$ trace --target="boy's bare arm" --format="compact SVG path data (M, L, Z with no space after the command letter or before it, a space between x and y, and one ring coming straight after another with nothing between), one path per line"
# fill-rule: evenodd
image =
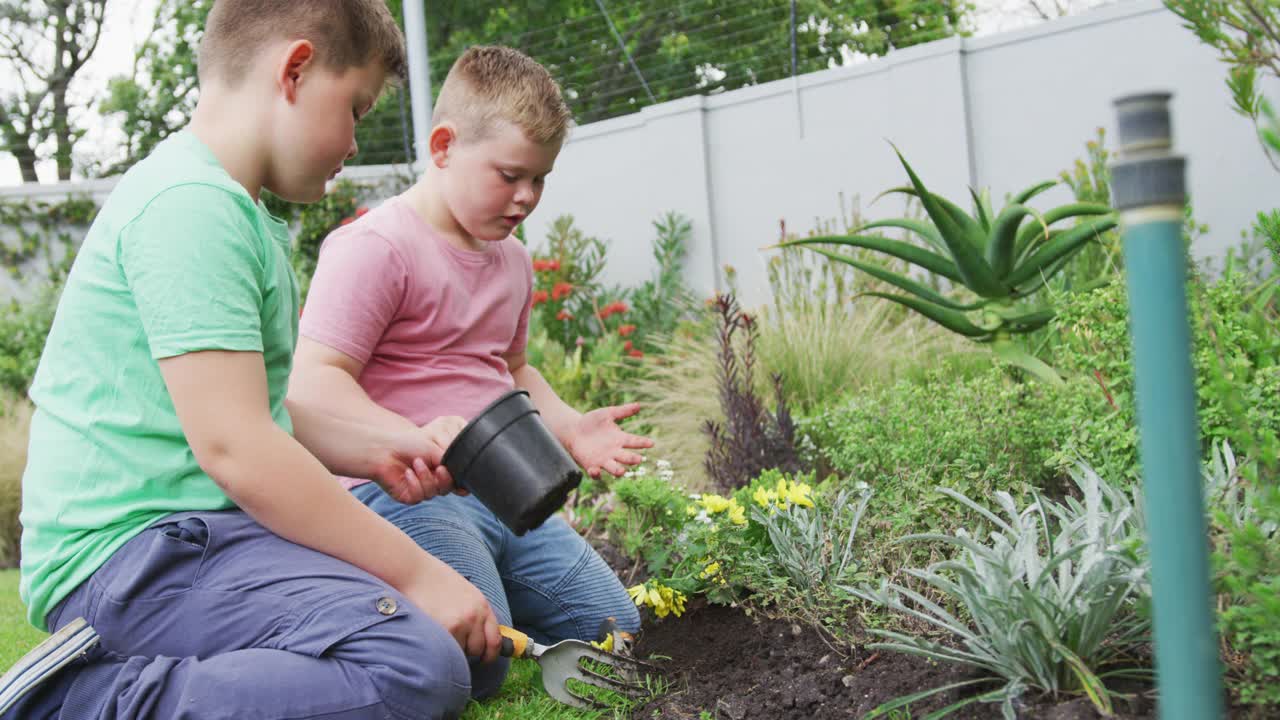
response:
M292 421L294 438L315 457L333 474L381 481L384 488L397 500L404 503L412 503L450 492L452 480L440 463L449 440L415 427L388 429L331 415L292 400L286 400L286 406ZM408 469L396 454L398 449L416 448L421 455L413 458Z
M528 391L534 404L551 430L567 447L574 427L581 418L582 414L564 402L536 368L528 363L526 354L522 352L504 356L516 387Z
M264 363L260 353L207 351L166 358L159 363L181 425L198 463L235 504L268 529L282 537L360 567L395 587L448 629L470 655L493 658L498 648L497 624L482 594L446 565L419 548L412 539L350 495L312 454L273 421L266 400L268 393ZM410 455L391 450L385 455L398 457L401 473ZM395 439L388 434L385 445L394 448Z
M299 339L288 391L290 401L301 406L355 423L362 423L392 431L412 431L417 428L412 421L375 403L359 384L358 379L363 369L363 364L342 352L304 336Z

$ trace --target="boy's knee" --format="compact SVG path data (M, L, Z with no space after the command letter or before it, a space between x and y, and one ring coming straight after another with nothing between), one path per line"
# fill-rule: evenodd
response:
M619 629L629 633L635 634L639 631L641 624L641 618L638 609L628 596L624 596L617 604L618 606L613 616Z
M510 659L501 658L489 663L473 662L470 667L471 672L472 696L478 700L485 699L496 695L505 681L510 665Z
M466 657L456 641L440 625L423 614L415 611L393 622L384 623L382 656L366 667L373 674L384 701L393 712L406 717L454 718L460 715L471 696L471 674Z

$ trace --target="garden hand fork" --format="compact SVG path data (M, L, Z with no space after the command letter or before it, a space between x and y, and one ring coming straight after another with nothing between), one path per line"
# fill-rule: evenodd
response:
M549 646L538 644L527 635L508 626L498 626L503 637L500 654L505 657L536 660L540 664L544 687L551 697L565 704L584 709L605 709L610 706L601 700L573 691L567 681L575 680L583 684L612 692L632 700L643 700L649 695L640 674L660 674L659 668L632 658L603 651L586 642L575 640L564 640ZM583 659L608 667L619 677L610 677L595 670L582 667L580 663Z

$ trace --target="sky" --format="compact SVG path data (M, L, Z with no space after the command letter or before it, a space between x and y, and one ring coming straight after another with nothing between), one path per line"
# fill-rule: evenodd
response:
M92 153L94 148L102 148L105 152L122 144L123 136L115 119L104 118L89 103L92 97L104 97L108 80L114 76L131 74L135 49L145 40L153 21L157 0L108 0L105 11L104 27L95 53L73 81L71 102L79 108L80 127L86 127L86 136L76 146L78 155ZM1030 0L975 0L976 36L1010 30L1037 22L1039 18L1030 5ZM21 179L17 163L8 153L0 153L0 187L18 185ZM1050 8L1056 3L1073 13L1102 4L1108 0L1037 0L1043 7ZM50 161L38 164L37 173L41 182L56 181L56 167ZM0 90L13 89L0 72Z
M107 0L104 16L104 26L94 54L74 79L71 91L73 104L80 108L79 113L92 113L93 121L87 123L86 137L77 144L77 151L82 147L111 147L119 145L123 136L118 127L99 116L96 108L87 107L89 97L104 96L108 80L115 75L131 75L135 50L148 35L158 0ZM17 162L9 154L0 154L0 186L16 185L22 182ZM56 181L56 168L51 161L37 165L37 174L42 182ZM6 81L0 72L0 87L7 91L13 89L13 84Z

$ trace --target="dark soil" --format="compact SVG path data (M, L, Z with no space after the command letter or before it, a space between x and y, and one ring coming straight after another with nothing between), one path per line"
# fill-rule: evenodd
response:
M975 677L965 668L903 654L869 651L828 644L816 630L786 621L749 616L740 609L697 603L682 618L647 623L635 650L638 657L649 658L667 671L671 692L634 711L634 719L697 720L704 711L717 720L818 720L860 718L879 705L902 696ZM1055 701L1027 695L1018 707L1018 717L1048 720L1093 720L1100 717L1087 698ZM987 688L978 685L976 690L949 691L912 705L910 717L919 717ZM949 716L958 720L988 720L1001 717L997 705L975 703ZM1133 708L1118 698L1115 719L1124 720L1155 718L1152 702L1143 700Z
M812 626L747 613L743 609L711 604L699 599L690 601L685 615L657 620L647 613L633 654L664 668L670 691L633 711L633 720L805 720L855 719L896 698L977 677L969 668L910 655L852 647L821 634ZM1102 718L1087 697L1053 698L1029 692L1016 704L1017 716L1025 720L1093 720ZM1114 720L1153 720L1157 717L1150 687L1122 687L1123 697L1113 695ZM980 684L935 695L910 706L909 713L888 714L891 720L915 719L997 686ZM621 552L595 538L601 556L626 582L642 582L645 578ZM996 720L1002 716L998 705L975 702L946 717L955 720ZM1234 709L1228 716L1239 719L1262 717Z

